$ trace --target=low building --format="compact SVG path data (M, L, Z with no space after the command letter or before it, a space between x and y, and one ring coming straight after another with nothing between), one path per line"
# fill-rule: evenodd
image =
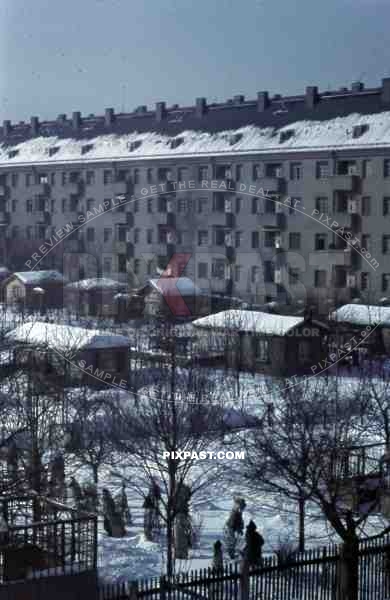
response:
M63 378L65 385L79 385L80 383L97 386L110 384L124 388L127 384L129 373L129 358L130 340L124 336L115 334L108 331L101 331L79 327L50 324L36 321L25 323L10 332L5 336L14 360L16 364L32 368L41 368L41 372L53 377L57 383Z
M127 289L127 285L109 278L89 278L66 284L64 293L66 305L82 316L105 317L112 317L116 315L117 309L117 305L114 298L118 293L124 293Z
M351 354L354 363L359 363L361 356L366 357L390 354L390 307L384 306L357 304L347 304L338 308L336 311L332 312L329 318L331 325L330 343L338 347L351 347Z
M223 363L233 368L284 375L295 374L310 370L311 366L317 364L326 354L326 339L327 327L323 324L305 317L285 316L256 311L228 310L199 319L192 323L196 330L197 359L207 364Z
M26 307L35 308L42 308L59 307L63 306L63 290L66 280L60 272L55 270L45 270L37 271L33 270L25 272L16 272L4 280L2 286L4 295L4 299L7 304L18 304Z
M208 306L209 304L209 296L203 293L194 283L190 278L184 277L164 277L157 279L150 279L145 286L137 292L144 297L144 315L150 317L189 318L207 313Z

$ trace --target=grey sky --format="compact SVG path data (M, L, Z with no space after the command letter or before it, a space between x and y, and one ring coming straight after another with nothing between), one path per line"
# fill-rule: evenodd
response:
M308 85L319 85L320 89L336 88L360 78L370 85L378 85L382 76L390 76L390 48L388 42L388 25L390 21L390 0L246 0L57 0L0 0L1 46L0 119L24 120L35 114L43 119L78 110L85 114L101 114L105 107L129 110L140 104L154 105L156 101L164 100L168 103L192 104L196 96L206 96L209 101L220 101L240 93L252 98L259 89L273 93L299 93Z

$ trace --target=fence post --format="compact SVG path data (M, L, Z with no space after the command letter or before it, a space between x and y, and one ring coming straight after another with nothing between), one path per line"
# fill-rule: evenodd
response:
M244 557L241 563L240 568L241 566L240 573L240 600L249 600L249 565L248 560Z
M166 584L166 580L165 576L161 576L160 579L160 600L165 600L166 598L166 590L167 586Z
M129 593L129 600L138 600L138 582L136 581L132 581L130 582Z

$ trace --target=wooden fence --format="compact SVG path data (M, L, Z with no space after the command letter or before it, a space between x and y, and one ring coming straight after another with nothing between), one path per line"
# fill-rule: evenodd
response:
M313 550L282 561L277 556L264 558L262 565L251 569L248 574L241 573L239 563L225 565L222 570L203 569L177 575L170 580L165 577L99 586L99 600L202 600L343 600L337 590L338 573L340 566L340 547L332 546ZM359 600L390 600L390 538L361 542L359 553Z

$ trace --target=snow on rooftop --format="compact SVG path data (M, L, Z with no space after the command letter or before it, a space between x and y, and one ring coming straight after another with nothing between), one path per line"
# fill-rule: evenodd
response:
M179 136L170 136L151 131L140 133L136 132L120 135L111 134L98 136L88 141L90 148L89 153L82 152L86 141L71 138L63 139L56 136L35 138L20 143L14 146L14 151L18 151L15 157L9 158L9 149L6 144L0 144L0 164L20 164L32 162L43 162L48 163L66 161L85 162L110 159L152 158L159 156L211 154L221 153L238 154L257 152L275 152L327 148L364 148L390 145L390 111L373 114L363 115L356 113L323 121L308 120L298 121L277 129L273 127L259 127L250 125L233 130L229 130L212 133L188 130L180 133L182 143L176 146L170 142ZM359 137L353 137L353 128L359 125L369 126ZM51 157L48 151L53 148L59 148ZM288 133L281 142L280 134ZM231 142L232 138L238 139L232 146Z
M109 289L116 290L123 289L127 288L126 284L117 281L109 278L87 278L89 279L84 279L67 284L66 289L84 290L86 291L94 289Z
M288 333L290 330L304 322L304 318L300 317L284 316L254 311L232 310L227 310L195 320L192 324L197 327L230 330L257 333L267 335L273 335L282 336Z
M11 342L17 342L54 349L60 351L74 351L84 349L99 349L117 347L125 347L130 345L130 340L124 336L109 333L91 329L86 329L79 327L49 324L42 322L29 322L20 326L6 334L6 339Z
M341 307L332 313L330 317L333 320L340 322L344 322L363 326L377 324L390 326L390 307L370 305L346 304Z
M184 277L176 278L178 277L161 277L158 279L150 279L149 282L153 288L159 292L164 295L176 295L189 296L200 295L201 291L194 283L190 278Z
M53 270L42 270L38 271L32 270L33 271L21 272L15 272L14 275L21 281L26 284L30 285L38 283L42 283L48 281L52 281L63 282L66 280L63 276L59 271Z

